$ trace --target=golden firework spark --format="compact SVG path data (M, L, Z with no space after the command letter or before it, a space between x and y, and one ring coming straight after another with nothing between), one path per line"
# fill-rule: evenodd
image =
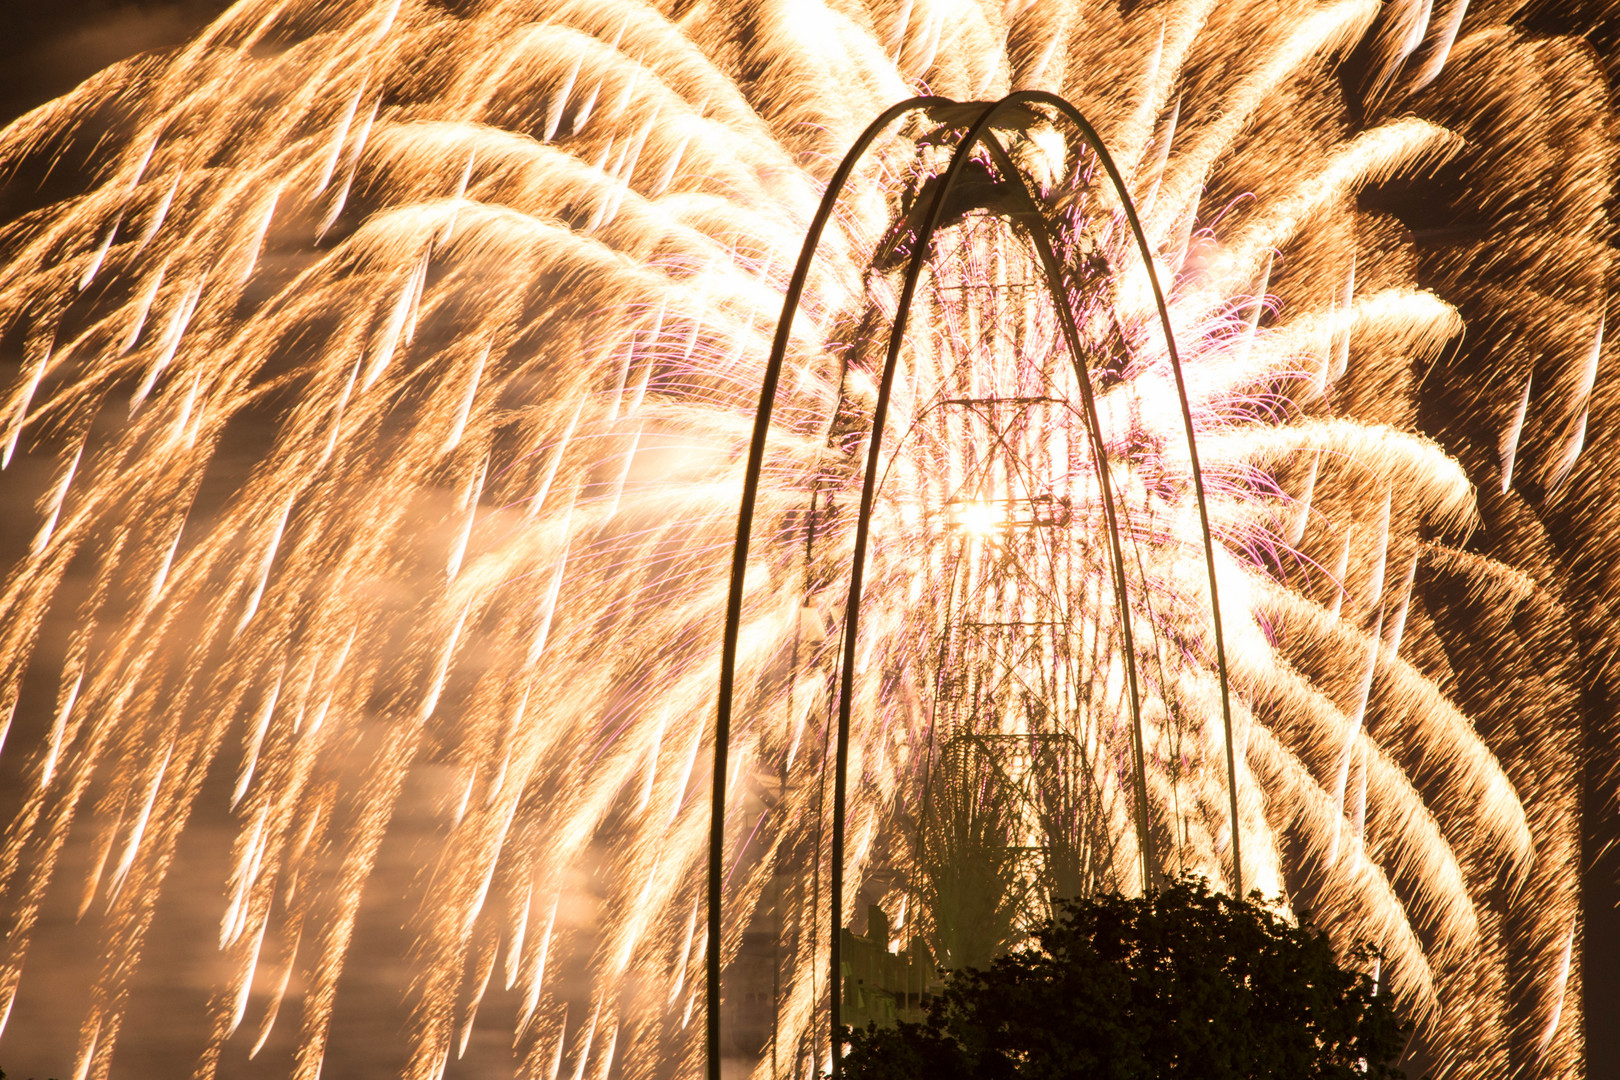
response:
M1166 284L1210 495L1233 699L1244 881L1308 910L1343 943L1370 937L1445 1076L1580 1076L1579 814L1585 751L1581 694L1600 684L1620 535L1605 525L1615 472L1605 323L1614 110L1598 57L1576 37L1535 36L1501 5L1353 0L1100 4L890 0L792 4L242 0L182 51L117 65L0 133L0 161L20 199L57 158L71 160L0 234L0 331L11 386L0 421L8 491L39 502L0 592L0 689L10 821L0 859L0 1016L28 1003L27 950L55 904L78 910L77 954L96 959L77 1046L78 1077L109 1076L140 973L166 961L146 945L189 826L228 819L233 842L215 889L223 963L195 1049L202 1077L273 1045L309 1080L327 1057L369 886L408 894L414 946L396 990L411 1008L408 1076L438 1077L480 1031L502 1031L526 1077L690 1075L700 1052L708 752L742 460L782 292L827 177L858 131L885 107L923 91L968 101L1045 88L1079 104L1124 168ZM1014 149L1070 229L1069 259L1131 568L1124 613L1110 591L1093 453L1073 421L1073 378L1017 226L972 206L937 237L896 382L861 636L851 771L851 894L909 904L914 932L940 936L957 837L995 837L1007 869L989 900L1012 934L1043 892L1133 885L1144 855L1132 822L1120 619L1133 627L1156 869L1229 875L1226 771L1202 542L1177 402L1145 268L1077 146L1037 124ZM728 953L764 913L783 931L759 1075L813 1067L827 899L817 873L833 595L851 550L848 495L876 385L869 329L892 319L908 201L944 161L928 124L908 122L856 174L813 269L792 337L765 472L738 666L748 711L733 733ZM378 869L403 807L431 782L441 793L415 876ZM991 737L1021 739L1002 787L971 800ZM953 797L929 805L919 793L956 775Z

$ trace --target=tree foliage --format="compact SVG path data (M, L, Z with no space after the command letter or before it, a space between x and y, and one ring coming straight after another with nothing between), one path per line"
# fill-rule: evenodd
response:
M1398 1080L1404 1075L1387 1064L1401 1052L1409 1026L1364 970L1379 954L1368 945L1351 952L1352 968L1341 966L1324 932L1306 925L1294 926L1263 905L1212 893L1202 881L1186 879L1140 899L1107 894L1068 902L1034 934L1036 944L997 959L986 969L954 971L922 1022L845 1033L850 1050L842 1065L849 1080L1357 1080Z

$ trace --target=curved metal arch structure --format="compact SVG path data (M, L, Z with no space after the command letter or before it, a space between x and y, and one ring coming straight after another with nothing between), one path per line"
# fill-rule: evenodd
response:
M914 97L890 107L868 125L835 170L812 220L788 286L761 385L746 470L733 555L721 661L714 742L708 871L705 1008L707 1077L721 1080L721 990L723 943L724 838L728 757L743 599L766 444L792 325L825 227L856 166L878 138L895 121L912 112L952 112L954 121L941 126L965 130L929 203L910 252L890 332L868 440L845 611L839 679L830 860L829 1029L834 1079L842 1073L836 1038L842 1022L840 985L849 740L860 606L882 444L896 368L916 290L949 197L959 185L974 151L982 147L1011 185L1021 221L1042 223L1028 228L1075 372L1108 532L1111 577L1119 612L1131 721L1134 810L1144 892L1155 885L1136 658L1129 611L1125 563L1100 421L1078 328L1066 296L1061 266L1047 225L1012 158L992 129L1012 119L1026 126L1054 120L1036 109L1043 105L1071 125L1104 168L1125 215L1153 293L1181 409L1205 551L1225 741L1233 892L1243 894L1235 761L1229 684L1212 533L1192 414L1168 308L1146 236L1123 177L1094 127L1072 104L1049 92L1024 90L994 102L959 102L936 96Z

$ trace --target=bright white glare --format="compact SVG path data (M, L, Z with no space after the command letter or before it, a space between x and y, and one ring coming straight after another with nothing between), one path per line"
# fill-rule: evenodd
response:
M948 520L952 528L974 535L987 536L1005 527L1008 519L1008 508L1004 503L979 501L953 501L947 506Z
M1067 497L1058 498L1048 494L1022 499L1000 500L951 500L946 507L948 529L980 536L1021 528L1058 528L1070 526L1073 509Z

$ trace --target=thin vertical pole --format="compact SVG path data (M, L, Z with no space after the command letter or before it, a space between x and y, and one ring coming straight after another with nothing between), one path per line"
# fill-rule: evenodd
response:
M936 97L917 97L890 107L868 126L839 165L825 191L807 233L787 291L763 379L746 469L734 547L722 652L715 733L707 878L706 1002L706 1071L708 1080L721 1080L721 1035L720 1012L723 917L722 904L726 781L731 719L734 703L736 656L753 519L775 396L795 316L823 230L856 163L884 128L906 112L947 101Z
M847 775L854 672L858 643L859 614L883 434L898 356L902 346L909 310L931 241L952 183L965 166L972 139L960 143L915 237L891 329L870 430L860 508L857 520L845 617L835 750L833 820L830 859L830 998L829 1023L832 1049L831 1080L841 1078L842 976L842 946L845 834L847 811Z

